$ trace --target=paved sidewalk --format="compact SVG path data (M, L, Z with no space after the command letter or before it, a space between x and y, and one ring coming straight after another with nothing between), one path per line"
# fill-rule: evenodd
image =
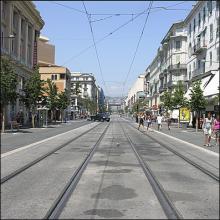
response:
M56 135L62 133L66 132L73 129L80 127L87 124L90 124L91 122L84 119L80 120L76 120L70 121L66 123L59 123L51 125L50 125L46 128L23 128L19 129L19 131L14 130L13 132L10 130L6 130L6 132L5 133L1 133L1 153L4 153L8 151L16 149L16 148L24 146Z
M163 122L162 125L162 129L158 132L164 133L171 136L182 140L190 143L201 147L219 153L219 148L218 144L216 147L215 142L215 140L212 136L211 143L211 147L209 147L203 146L204 142L204 138L205 138L202 130L200 128L197 133L196 130L193 128L178 128L178 126L176 123L172 123L170 127L172 129L168 130L167 122ZM157 123L155 122L153 122L151 128L152 130L156 130L157 132ZM124 118L134 122L135 122L135 120L130 118ZM145 128L147 124L145 121Z

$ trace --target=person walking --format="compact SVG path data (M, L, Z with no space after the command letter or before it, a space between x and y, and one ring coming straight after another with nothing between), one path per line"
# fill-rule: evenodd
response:
M202 127L204 132L205 137L204 142L204 146L210 147L210 144L212 132L212 122L213 122L211 117L211 113L208 113L208 114L207 118L204 119Z
M161 114L157 116L157 119L158 131L161 130L162 124L162 120L163 118Z
M140 114L139 123L138 129L139 131L141 124L143 127L144 130L144 114L142 114L144 113Z
M214 119L213 126L213 132L215 136L216 146L219 146L220 142L220 118L219 113L218 113L215 120Z
M151 123L151 116L149 114L146 119L147 123L147 131L150 127Z
M171 119L169 115L168 114L167 123L169 132L170 131Z

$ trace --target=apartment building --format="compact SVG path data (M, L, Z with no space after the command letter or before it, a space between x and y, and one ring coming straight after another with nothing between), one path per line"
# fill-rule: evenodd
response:
M165 36L161 42L161 46L158 48L156 56L152 62L147 68L145 72L145 86L144 90L146 93L146 98L145 98L148 102L149 110L151 110L153 114L157 115L160 111L161 96L163 95L164 91L170 90L172 91L177 82L181 80L182 81L186 80L187 70L186 62L187 54L186 45L187 47L187 38L186 29L183 21L177 22L172 25Z
M18 78L17 92L22 94L23 86L25 81L28 80L33 72L33 68L37 65L37 52L38 39L40 32L44 25L44 21L42 19L33 2L29 1L1 1L1 56L5 56L9 58L14 68ZM6 123L11 120L13 120L18 112L22 112L24 115L24 121L26 121L28 117L28 113L22 102L18 98L15 105L9 105L6 118Z
M93 101L97 103L97 108L98 106L98 98L99 94L98 93L98 89L96 85L96 80L93 74L91 73L85 73L75 72L71 72L71 109L72 115L80 112L80 107L78 97L85 98L89 98ZM79 86L80 93L79 94L75 94L74 90L75 90L77 83Z
M186 18L185 22L187 29L188 42L187 43L188 50L187 65L187 78L189 81L189 86L193 82L200 79L202 83L201 86L204 92L204 96L208 99L211 98L217 94L219 94L219 16L220 10L219 1L198 1L194 7ZM185 96L189 98L189 96L191 87L190 87Z
M144 74L140 74L142 75L139 75L137 79L130 89L128 93L128 95L125 101L126 102L126 106L128 106L129 110L131 110L133 105L137 100L145 97L144 90Z

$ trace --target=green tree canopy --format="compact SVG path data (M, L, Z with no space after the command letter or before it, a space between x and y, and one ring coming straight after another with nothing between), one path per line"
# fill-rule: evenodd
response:
M191 99L190 100L190 107L192 110L197 112L205 108L205 107L207 103L207 102L203 94L203 92L201 88L201 81L195 81L193 84L190 95Z
M188 103L187 98L184 97L185 91L184 92L184 87L182 83L182 81L178 81L176 87L175 85L174 90L172 98L172 108L187 107L188 105Z

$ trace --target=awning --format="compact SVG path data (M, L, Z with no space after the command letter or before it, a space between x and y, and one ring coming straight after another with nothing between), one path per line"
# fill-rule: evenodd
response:
M209 81L212 76L213 75L208 75L210 76L207 76L201 79L201 88L204 92L205 90L205 89L210 82L211 81ZM192 87L191 85L185 94L184 97L188 99L192 98L190 96Z
M212 78L205 88L203 93L205 97L215 95L219 93L219 73L217 72Z

